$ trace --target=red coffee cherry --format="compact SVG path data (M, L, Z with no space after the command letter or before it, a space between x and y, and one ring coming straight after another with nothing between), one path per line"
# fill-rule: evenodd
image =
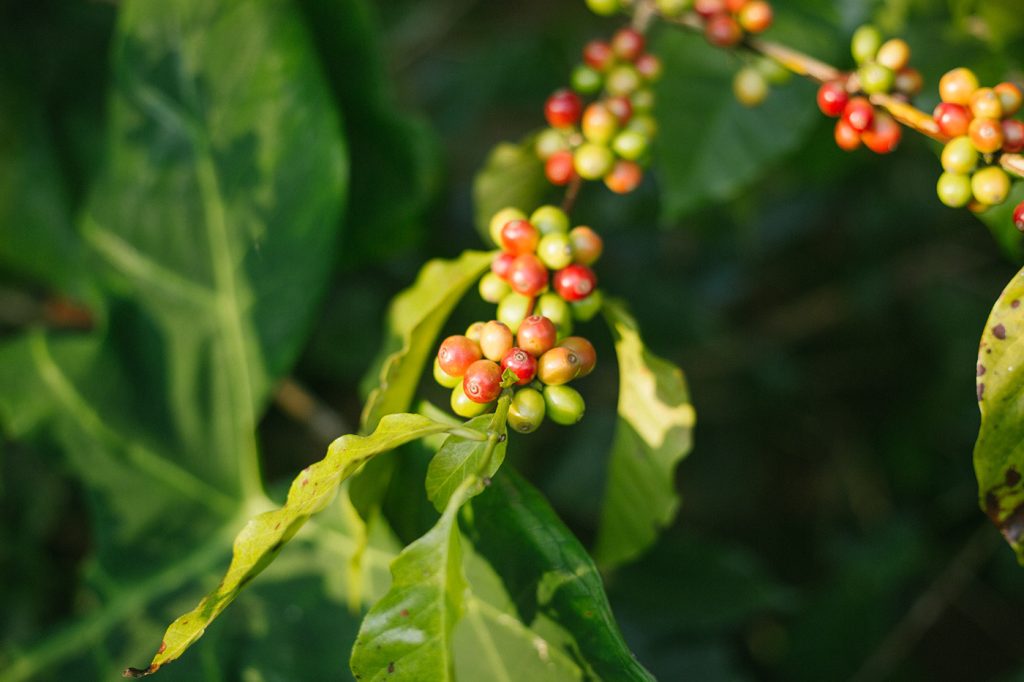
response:
M545 116L549 124L555 128L568 128L574 126L579 121L582 111L582 101L577 94L567 89L560 89L551 95L547 100L545 106Z
M501 231L501 240L504 250L509 253L517 255L531 253L535 251L540 237L539 232L528 220L516 219L505 224Z
M654 54L646 53L638 57L634 64L637 71L643 78L649 82L653 82L658 80L662 72L662 62Z
M517 347L535 356L539 356L553 347L557 338L557 328L551 320L541 315L533 315L524 319L519 328L516 339Z
M611 66L614 60L614 55L611 47L608 43L601 41L595 40L586 44L583 49L583 57L585 62L591 67L600 72L604 71Z
M747 4L748 0L724 0L725 9L732 14L736 14Z
M573 336L564 339L558 343L558 347L562 347L567 348L578 356L580 363L580 367L577 377L581 378L590 374L596 365L597 357L596 351L593 345L585 337Z
M625 125L632 116L633 108L629 98L619 96L607 98L604 103L605 107L615 116L620 126Z
M718 47L731 47L736 45L743 39L743 30L737 20L730 14L721 13L710 16L705 25L705 37L709 43Z
M634 29L628 27L621 29L615 33L611 41L611 46L613 53L621 59L632 62L636 60L643 52L645 47L645 40L643 35Z
M495 400L501 392L501 378L502 372L498 364L489 360L477 360L468 367L463 378L463 390L466 396L475 403L485 404Z
M1014 119L1004 119L1001 124L1004 139L1002 148L1004 152L1011 153L1018 153L1024 150L1024 122Z
M845 151L852 151L858 148L861 144L861 134L850 125L846 120L841 118L836 123L834 131L834 138L838 147Z
M897 147L902 135L902 129L896 120L888 112L879 111L874 116L871 126L862 133L862 142L871 150L879 154L886 154L891 152Z
M747 32L753 34L762 33L770 27L773 21L773 11L771 5L764 0L751 0L744 4L737 14L737 18L741 27Z
M562 150L556 152L549 156L545 163L545 175L551 183L557 186L563 186L569 184L576 175L574 164L574 157L572 151L568 150Z
M577 226L570 231L568 236L571 244L574 260L578 263L589 266L598 260L603 250L603 239L593 230L587 226Z
M841 115L849 101L849 95L846 90L844 82L840 80L824 82L820 87L817 94L817 103L821 111L827 116L835 118Z
M511 347L501 359L501 366L502 370L511 370L517 377L517 385L521 386L526 385L532 381L536 374L537 366L537 362L534 356L521 348L515 347Z
M554 288L561 297L570 302L583 300L591 294L597 285L597 277L590 268L580 264L573 264L555 273L554 278Z
M874 109L869 100L863 97L854 97L847 103L842 115L842 119L854 129L859 132L863 132L869 128L874 118Z
M548 284L548 271L536 255L528 253L516 256L511 266L508 281L513 291L526 296L532 297L541 293Z
M491 271L503 280L507 281L510 273L512 264L515 258L514 254L503 252L493 258L491 265Z
M505 354L513 345L513 334L509 328L501 322L493 320L483 325L478 342L484 358L496 362L500 361Z
M623 159L618 159L614 164L611 170L603 179L606 186L613 192L620 194L625 194L634 190L641 183L643 176L643 169L635 162Z
M547 385L560 385L570 382L578 376L581 368L580 358L570 349L563 347L555 347L544 353L538 360L537 377L543 383Z
M980 152L987 154L993 153L1001 149L1004 142L1003 129L998 120L985 118L976 118L969 124L968 134L976 149Z
M941 132L951 138L966 135L973 115L968 108L962 105L946 102L942 102L935 107L933 117Z
M445 339L440 346L437 357L442 370L450 376L459 377L463 376L471 364L481 359L482 353L478 344L465 336L459 335L454 335Z
M1017 205L1013 213L1013 220L1014 224L1019 231L1024 232L1024 201L1023 201Z
M695 0L694 5L694 10L702 17L706 19L719 14L725 13L727 10L725 0Z

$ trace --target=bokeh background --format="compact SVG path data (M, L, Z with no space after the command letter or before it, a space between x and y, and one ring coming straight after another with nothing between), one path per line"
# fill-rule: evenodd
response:
M910 133L891 157L838 151L829 122L814 109L812 85L794 80L775 89L763 108L747 112L731 99L730 78L744 60L662 27L651 38L667 66L657 112L662 127L652 171L636 193L620 198L597 186L583 190L575 218L605 235L606 255L598 266L602 288L629 301L651 349L685 369L698 418L694 450L677 471L684 504L677 520L650 553L605 579L624 635L640 660L661 680L1023 680L1024 672L1024 573L978 508L971 456L979 420L973 383L977 342L989 308L1017 268L1019 242L964 211L947 210L933 195L939 168L936 145ZM565 82L585 40L610 33L618 22L590 16L581 0L487 3L473 0L301 1L297 4L342 119L349 146L350 190L330 279L290 377L330 412L335 426L357 424L363 375L383 340L383 309L426 259L482 246L473 222L472 182L494 144L522 139L540 126L543 98ZM104 150L117 1L42 0L5 5L0 17L0 243L0 331L7 342L39 324L75 334L79 314L56 305L63 293L42 275L46 254L13 247L9 222L32 226L76 216L94 185ZM122 666L142 663L155 639L121 645L118 628L195 600L188 589L156 611L139 603L115 629L66 632L95 602L91 557L101 529L89 518L88 488L54 443L26 438L5 422L0 464L0 669L26 657L41 662L37 679L113 679ZM777 1L778 37L841 67L851 65L845 46L854 28L868 20L908 39L928 85L918 104L930 111L939 74L960 64L975 67L985 82L1024 77L1024 21L1015 0ZM357 624L319 568L308 575L255 587L211 632L176 674L228 680L347 679L346 652ZM618 382L608 334L596 323L585 329L599 347L601 366L585 387L589 416L572 430L546 425L537 435L512 440L508 460L543 490L581 540L593 539ZM271 403L259 424L262 463L270 481L283 481L322 452L324 436L283 397ZM453 331L489 313L481 302L466 301L449 324ZM60 202L35 180L44 173L59 178ZM329 658L302 657L302 648L337 651ZM277 598L288 599L295 612L268 608ZM412 482L408 504L424 495ZM424 397L444 399L424 382Z

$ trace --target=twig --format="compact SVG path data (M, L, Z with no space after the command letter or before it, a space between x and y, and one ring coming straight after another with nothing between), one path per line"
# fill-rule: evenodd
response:
M287 377L281 381L274 395L274 402L283 412L306 427L314 435L328 444L341 435L352 432L346 420L339 414L323 403L293 378Z
M565 195L562 204L562 210L567 214L571 212L575 204L582 185L582 180L580 176L575 175L567 187Z

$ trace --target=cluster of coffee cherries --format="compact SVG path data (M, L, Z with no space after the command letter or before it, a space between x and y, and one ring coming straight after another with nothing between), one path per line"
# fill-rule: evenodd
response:
M827 116L838 118L834 132L835 143L844 151L852 151L863 145L875 153L884 154L894 151L902 137L902 129L893 116L883 109L874 107L868 97L874 94L890 94L907 102L920 92L922 84L920 72L909 66L910 48L906 42L898 38L885 41L876 26L867 25L856 29L851 44L851 52L859 68L854 72L821 84L817 96L818 108Z
M957 68L945 74L939 84L940 103L934 111L933 117L941 132L951 139L942 150L941 161L944 172L937 182L937 194L943 203L952 207L966 207L978 211L1004 203L1012 187L1010 176L999 166L999 155L1004 152L1017 153L1024 150L1024 123L1011 117L1022 108L1022 92L1015 84L1004 82L992 87L980 87L976 75L967 68Z
M593 40L583 48L583 62L573 70L570 89L560 89L549 97L545 106L545 117L550 127L539 133L536 142L537 155L545 162L546 177L556 186L567 185L575 179L594 180L602 179L607 187L617 193L629 193L641 182L650 144L658 128L651 114L655 98L650 87L660 76L663 67L659 59L645 50L645 36L631 28L622 28L608 41ZM595 101L585 105L583 96L596 96Z
M492 239L502 247L478 285L482 299L497 304L496 320L473 323L463 335L450 336L442 342L434 364L434 378L440 385L452 389L451 408L459 416L470 418L491 410L504 387L514 387L507 420L511 428L524 434L536 430L546 417L557 424L571 425L583 418L585 399L567 383L590 374L596 364L596 352L588 339L572 335L574 321L589 321L601 308L601 297L591 265L600 257L604 245L599 235L587 226L570 227L568 215L556 206L541 206L528 216L518 208L505 208L494 215L489 226Z

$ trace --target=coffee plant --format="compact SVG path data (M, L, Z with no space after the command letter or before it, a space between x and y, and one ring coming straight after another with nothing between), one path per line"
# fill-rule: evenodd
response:
M336 313L346 341L326 355L365 372L359 424L350 428L290 378L332 272L361 260L381 264L409 245L435 188L423 172L437 154L422 123L401 112L385 88L372 14L361 0L117 2L107 103L85 97L71 125L107 120L102 165L65 186L49 181L62 153L40 122L42 112L16 80L0 81L9 101L6 194L32 198L3 206L0 257L29 295L28 312L0 340L0 422L13 447L61 452L65 467L84 481L95 528L86 599L103 606L32 648L2 652L0 678L21 681L54 672L88 650L103 679L122 665L116 655L156 649L148 663L123 670L126 677L184 675L183 679L313 679L350 673L356 680L654 680L620 629L604 587L657 544L680 510L675 469L691 450L696 414L682 369L646 346L641 329L665 322L630 312L632 303L604 278L635 245L605 233L623 202L650 202L655 176L670 215L731 198L785 153L840 155L837 150L799 150L799 130L829 116L829 137L843 152L898 156L909 136L928 141L940 166L907 171L936 177L932 202L977 214L1012 260L1024 254L1024 132L1020 62L987 80L963 64L944 68L936 81L925 76L915 50L925 49L929 72L942 38L899 38L895 3L850 29L840 55L814 36L814 10L761 0L589 0L564 4L588 28L547 97L531 102L532 119L492 150L472 184L472 216L482 247L427 261L386 308L384 337L370 366L354 356L364 332L355 299ZM981 424L973 457L981 509L1024 564L1024 367L1016 340L1024 333L1024 274L1005 287L984 327L975 371ZM607 472L566 523L515 459L558 428ZM323 460L276 466L292 483L283 489L262 471L257 430L271 401L331 441ZM908 636L900 630L860 670L860 680L884 677ZM715 119L680 151L669 146L704 107L718 107ZM754 629L748 648L761 664L771 658L777 629ZM658 292L641 266L634 287L674 316L672 292ZM1007 14L962 5L991 32ZM259 643L282 638L298 641L280 661ZM570 528L588 513L594 530L585 545ZM587 433L594 412L614 426L600 439ZM617 380L614 397L587 377L609 371ZM308 622L322 600L338 613ZM343 257L336 256L338 221L345 225ZM763 597L784 610L784 589ZM676 78L689 67L717 77ZM725 590L760 590L751 578ZM214 622L233 610L242 612L230 626ZM241 641L250 651L219 657ZM727 677L695 668L694 679ZM251 583L265 599L245 601ZM239 674L235 659L259 662ZM666 152L686 161L660 165Z

